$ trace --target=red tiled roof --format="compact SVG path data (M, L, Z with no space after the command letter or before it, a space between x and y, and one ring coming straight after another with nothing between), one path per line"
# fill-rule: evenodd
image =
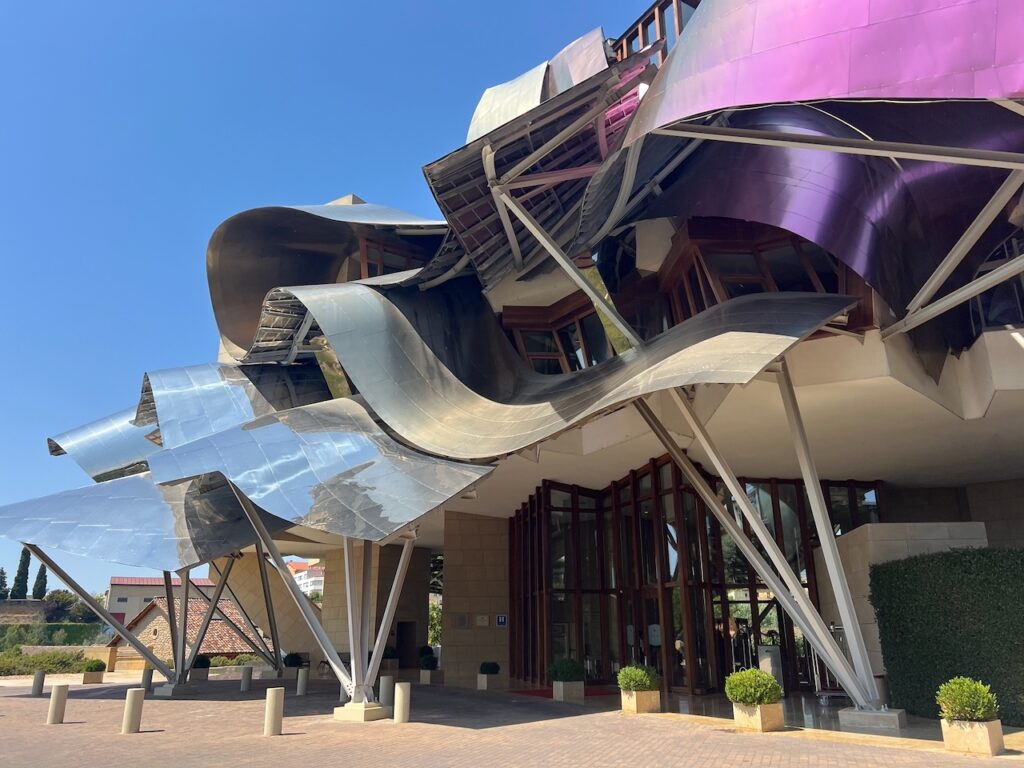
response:
M163 586L165 581L160 577L111 576L110 581L110 586ZM207 578L197 578L191 580L194 585L201 587L211 587L216 586L214 582ZM172 586L180 586L180 579L177 577L172 577Z
M209 626L201 647L201 652L208 655L243 653L252 653L251 647L242 640L228 623L215 617ZM187 635L189 645L193 644L198 634L208 604L201 598L189 598L189 607L187 621ZM235 603L231 599L222 598L218 603L218 610L243 630L250 639L254 638L252 631L246 626L244 618ZM167 611L167 598L157 597L143 608L138 614L127 623L126 628L131 631L152 611L157 610L166 617ZM174 602L176 618L180 616L180 599L176 598ZM107 645L116 647L123 642L119 636ZM265 642L272 649L272 643L268 637ZM163 631L168 631L165 623Z

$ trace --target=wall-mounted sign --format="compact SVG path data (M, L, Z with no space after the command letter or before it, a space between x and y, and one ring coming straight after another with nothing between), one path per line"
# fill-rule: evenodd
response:
M478 627L489 627L489 616L485 614L480 614L475 616L475 625Z
M498 627L507 627L507 615L501 614L497 614L495 624Z

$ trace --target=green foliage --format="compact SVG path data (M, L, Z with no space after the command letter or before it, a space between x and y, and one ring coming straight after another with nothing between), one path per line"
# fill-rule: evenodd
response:
M940 715L943 719L982 722L998 719L999 709L997 698L991 691L990 686L966 677L955 677L940 686L937 692L936 701L940 710Z
M215 668L232 666L235 664L234 660L222 655L218 655L210 658L210 667Z
M0 567L0 600L7 600L9 596L9 591L6 572L4 568Z
M935 718L939 713L935 692L943 682L959 675L988 681L999 700L1003 724L1024 727L1024 666L1020 659L1020 633L1024 623L1024 602L1020 594L1020 576L1024 569L1024 549L965 549L917 556L871 566L870 598L876 612L892 704L914 714Z
M43 600L47 591L47 572L45 564L40 564L32 588L32 598L36 600Z
M82 672L104 672L106 669L106 665L102 660L96 659L87 659L84 663Z
M490 661L486 661L481 663L479 670L479 674L490 675L497 675L500 671L500 665L496 662Z
M427 641L432 645L441 645L441 603L429 603L427 606Z
M308 597L310 601L317 604L321 604L323 600L323 596L321 592L314 590L309 593Z
M419 668L422 670L436 670L438 667L438 659L433 654L421 656L419 663Z
M16 647L0 653L0 676L21 675L29 675L40 669L49 674L82 672L86 663L81 652L53 651L30 656L22 653L20 648Z
M100 622L98 617L83 601L78 601L71 608L68 617L69 621L77 623L90 623L94 624Z
M10 593L10 599L26 599L28 594L28 574L31 556L29 550L23 547L20 558L19 563Z
M263 659L257 655L253 654L239 653L231 661L232 665L241 666L262 664Z
M59 589L57 590L52 590L46 594L44 598L46 605L44 609L47 622L64 622L68 620L71 610L78 601L78 597L66 589Z
M628 665L620 669L617 676L618 687L623 691L650 691L659 690L661 686L661 678L657 671L650 667L641 665Z
M211 666L211 658L205 654L198 654L195 659L192 666L196 669L209 669Z
M732 673L725 679L725 694L731 702L743 705L750 706L773 704L780 701L783 693L780 685L774 676L757 668L753 668Z
M433 647L430 645L424 645L419 648L419 652L418 654L420 658L428 656L432 657L435 656Z
M553 681L570 682L583 681L585 678L585 669L581 663L573 659L567 658L557 658L549 665L548 674L549 679Z
M303 659L300 653L292 652L285 655L283 661L285 667L294 668L302 666Z
M0 652L22 645L92 645L97 638L97 624L61 623L48 623L46 624L26 624L0 625ZM106 641L105 636L102 641Z

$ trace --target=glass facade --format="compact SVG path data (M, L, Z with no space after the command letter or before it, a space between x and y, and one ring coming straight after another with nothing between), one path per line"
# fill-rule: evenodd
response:
M727 673L756 663L758 645L781 645L787 685L798 688L811 685L810 662L803 639L737 548L665 456L596 491L547 481L522 505L510 523L512 555L511 594L511 677L545 685L550 661L565 655L581 661L591 682L611 682L621 665L640 662L658 669L669 688L697 694L719 690ZM817 594L811 550L816 539L802 482L794 479L744 480L744 492L814 600ZM876 484L846 481L823 483L836 534L879 519ZM724 502L752 539L750 529L729 493L718 485Z

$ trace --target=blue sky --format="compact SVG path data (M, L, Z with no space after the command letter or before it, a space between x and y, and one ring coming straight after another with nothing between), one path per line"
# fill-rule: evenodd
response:
M135 404L144 371L214 360L218 342L204 274L207 238L222 219L259 205L321 203L350 192L421 215L437 214L420 167L459 146L482 89L522 73L596 25L614 38L648 6L647 2L519 0L515 3L421 2L257 2L97 3L0 1L0 256L4 269L3 311L6 342L0 370L0 504L87 484L88 479L70 459L47 456L45 437ZM136 570L55 553L73 576L91 591L104 589L109 576ZM12 574L21 546L0 539L0 565Z

